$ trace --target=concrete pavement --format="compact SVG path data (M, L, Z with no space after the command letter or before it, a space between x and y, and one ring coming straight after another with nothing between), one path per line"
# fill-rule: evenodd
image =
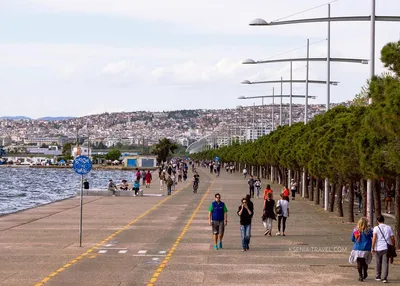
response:
M262 199L254 199L255 211L253 222L250 250L246 252L241 251L239 220L236 214L241 199L247 192L247 181L239 174L228 174L224 172L217 178L201 168L201 181L198 195L194 195L188 185L181 182L172 197L85 197L83 247L79 249L79 199L75 198L6 216L0 218L0 285L181 285L292 285L301 283L308 285L358 285L356 269L347 262L352 246L350 235L354 224L343 223L344 218L338 218L332 213L327 213L307 200L298 199L290 202L290 214L285 237L276 236L276 221L272 237L263 236L264 228L261 222ZM212 250L211 231L207 220L209 204L213 201L215 192L220 193L229 211L223 249ZM389 282L400 284L399 264L390 265ZM364 283L378 283L373 280L375 265L374 259L368 277ZM157 181L148 192L160 193ZM280 190L279 185L272 185L276 198Z

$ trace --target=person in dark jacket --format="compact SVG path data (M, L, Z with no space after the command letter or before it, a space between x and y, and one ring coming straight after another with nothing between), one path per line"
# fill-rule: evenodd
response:
M248 194L247 193L246 198L248 207L252 214L251 215L251 219L249 229L250 227L249 234L248 245L247 245L249 248L251 236L251 227L252 219L254 215L254 207L253 203L250 198L250 195Z
M263 235L267 235L271 236L272 230L272 226L273 220L276 220L276 207L275 202L272 198L272 193L268 193L267 198L264 202L263 214L262 218L263 220L263 224L266 229L266 230Z
M251 219L252 213L248 205L248 202L246 198L243 198L237 212L240 218L240 226L242 243L242 247L243 251L247 251L249 249L248 240L249 242L250 232Z

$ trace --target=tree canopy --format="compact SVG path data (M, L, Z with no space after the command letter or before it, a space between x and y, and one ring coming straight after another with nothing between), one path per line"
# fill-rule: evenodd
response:
M154 148L151 151L151 153L157 156L157 163L160 164L163 162L166 162L171 152L173 154L176 149L178 149L178 148L177 144L172 142L170 139L164 138L158 141L160 142L152 147Z

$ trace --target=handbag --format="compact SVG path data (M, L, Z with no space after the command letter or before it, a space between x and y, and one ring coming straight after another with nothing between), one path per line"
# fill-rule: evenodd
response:
M276 211L278 215L282 215L283 212L282 207L280 203L280 201L279 199L277 206L276 207Z
M387 257L392 258L398 257L397 256L396 250L394 245L388 244L388 243L382 231L378 225L378 227L387 245Z

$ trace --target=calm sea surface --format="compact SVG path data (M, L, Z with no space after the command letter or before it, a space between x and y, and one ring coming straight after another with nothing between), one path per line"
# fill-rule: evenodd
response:
M21 167L16 168L8 167L0 167L0 215L10 213L67 198L74 196L80 187L80 176L75 173L72 169L52 169ZM120 183L122 179L126 179L131 182L135 174L131 171L104 170L93 170L86 176L90 184L90 188L106 188L109 179L113 179L115 183Z

